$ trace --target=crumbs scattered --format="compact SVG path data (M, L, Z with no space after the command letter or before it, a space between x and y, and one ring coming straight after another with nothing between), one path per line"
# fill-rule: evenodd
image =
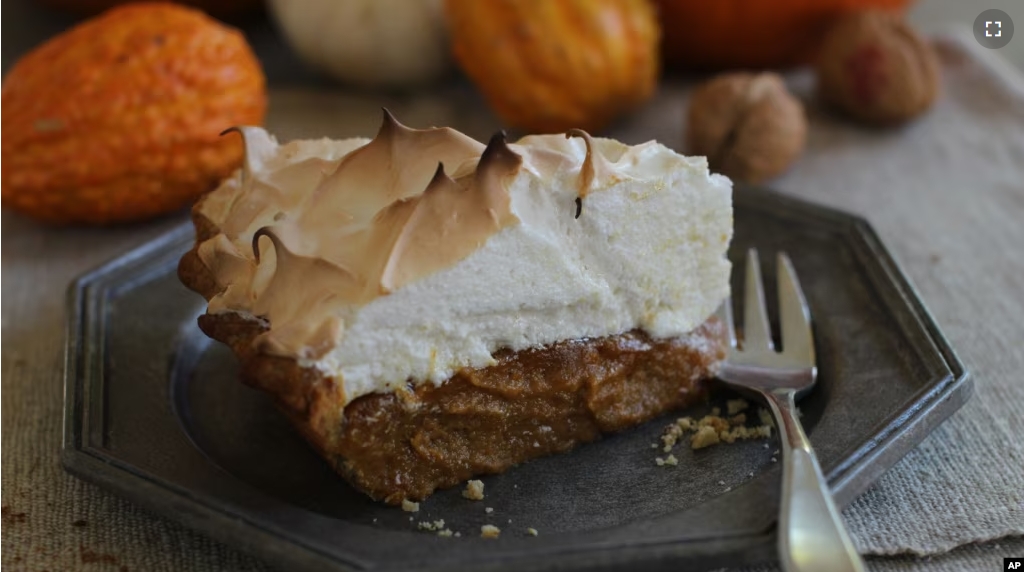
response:
M485 513L489 514L493 513L494 509L491 507L486 507L485 509Z
M445 521L442 519L434 521L423 521L419 522L417 526L419 530L424 531L441 531L445 529Z
M749 403L744 399L737 399L733 400L727 400L726 404L726 408L727 414L731 416L735 415L740 412L745 410L749 408Z
M726 417L721 416L722 410L718 407L712 408L711 414L698 419L691 417L682 417L666 427L661 437L663 452L670 453L679 442L688 434L692 433L689 442L692 449L697 450L721 443L731 443L740 440L770 437L774 426L770 414L764 409L758 409L759 426L747 426L750 416L746 412L750 407L750 403L742 398L726 401ZM667 458L658 458L654 461L660 466L670 464Z
M754 439L761 438L769 438L771 435L772 427L768 426L747 427L742 425L731 428L728 432L724 431L719 433L719 437L722 442L728 443L732 443L738 440Z
M531 527L526 529L527 535L535 537L539 535L538 531L534 528Z
M401 505L402 510L406 512L419 512L419 503L410 501L406 499L403 499Z
M468 480L465 490L461 493L463 497L472 500L484 500L484 483L479 480Z
M678 464L678 460L673 454L669 454L666 458L658 457L655 459L655 463L659 466L675 466Z
M678 419L672 424L667 427L661 438L664 445L663 452L670 452L684 433L693 429L693 419L690 417L684 417Z
M697 430L691 440L691 448L696 450L697 449L705 448L720 443L719 432L711 426L703 426Z
M437 532L437 536L442 537L451 537L455 534L452 533L454 532L449 529L445 529Z
M483 525L481 528L481 538L498 538L501 532L499 528L495 526L491 525Z

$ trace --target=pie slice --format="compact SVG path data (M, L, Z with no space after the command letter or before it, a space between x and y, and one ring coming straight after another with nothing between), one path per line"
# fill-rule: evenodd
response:
M564 135L529 136L509 145L499 133L486 146L450 128L409 129L386 114L375 139L300 140L281 145L259 127L238 128L247 148L244 167L193 207L197 241L178 266L182 281L209 301L199 325L206 334L229 345L240 360L244 382L267 391L305 437L344 479L370 496L392 504L425 498L437 489L558 452L638 424L699 399L724 354L724 328L711 316L729 290L726 251L732 232L731 185L727 178L709 173L705 158L682 156L655 142L632 146L574 131Z

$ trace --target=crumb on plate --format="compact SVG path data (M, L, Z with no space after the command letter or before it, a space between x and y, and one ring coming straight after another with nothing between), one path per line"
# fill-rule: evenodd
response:
M401 503L401 507L403 511L410 512L419 512L419 503L410 501L404 498Z
M749 407L749 402L741 398L742 399L727 400L726 405L726 411L729 416L733 416Z
M719 432L710 426L703 426L698 429L691 439L691 448L696 450L716 444L720 442Z
M422 521L418 523L418 529L425 531L442 531L445 527L445 521L442 519L431 522L427 521Z
M466 485L465 491L461 492L463 497L471 500L484 500L484 483L479 480L469 480Z

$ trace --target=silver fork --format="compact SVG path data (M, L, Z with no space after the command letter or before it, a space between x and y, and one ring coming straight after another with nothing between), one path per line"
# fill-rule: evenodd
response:
M755 391L766 400L774 416L782 445L782 489L778 535L780 558L784 570L792 572L863 572L863 564L846 532L810 443L797 418L795 401L814 388L817 372L809 309L789 258L784 252L777 255L778 298L782 349L776 352L771 336L757 250L749 249L746 262L744 317L742 345L737 345L730 300L726 299L720 314L728 329L730 349L718 377L734 388Z

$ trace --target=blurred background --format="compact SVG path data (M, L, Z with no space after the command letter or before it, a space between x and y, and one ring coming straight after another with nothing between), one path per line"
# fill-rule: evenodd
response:
M969 39L981 11L995 8L1024 23L1024 2L997 0L985 5L957 0L790 0L779 3L756 0L565 0L557 2L494 2L469 0L181 0L191 8L137 6L126 0L5 0L2 15L4 206L48 222L101 224L145 219L180 209L232 171L242 159L239 141L217 136L228 125L264 124L280 138L365 136L375 132L382 105L410 126L450 125L484 141L498 128L510 129L512 136L577 128L634 143L654 138L684 153L708 156L712 169L745 183L769 183L790 170L803 154L816 105L863 128L891 128L916 122L941 98L943 55L930 39L953 30ZM1023 36L992 52L1024 70ZM57 149L78 149L72 158L60 158ZM193 169L187 182L180 177L182 166ZM132 125L131 145L123 138L126 125ZM146 152L146 167L131 157ZM149 141L133 141L145 132Z
M85 1L65 0L4 0L2 15L2 70L5 75L15 61L27 51L82 18L74 15L76 9L69 12L55 7L103 3ZM264 9L261 0L237 0L233 2L222 1L218 3L238 6L219 16L243 29L264 65L271 84L308 83L323 83L323 77L308 67L288 48ZM992 8L1004 10L1019 24L1024 21L1024 3L1019 0L994 0L986 2L976 2L968 0L920 0L910 4L907 16L910 23L926 34L942 32L955 28L969 30L981 10ZM998 53L1019 68L1024 69L1024 35L1000 49ZM214 0L210 4L219 4Z
M924 32L929 34L940 33L957 28L969 28L981 11L989 9L999 9L1010 15L1018 26L1024 17L1024 2L1017 0L1000 0L981 2L958 0L922 0L912 6L908 13L908 20ZM998 54L1009 61L1019 69L1024 69L1024 42L1021 34L1005 46L997 50Z

